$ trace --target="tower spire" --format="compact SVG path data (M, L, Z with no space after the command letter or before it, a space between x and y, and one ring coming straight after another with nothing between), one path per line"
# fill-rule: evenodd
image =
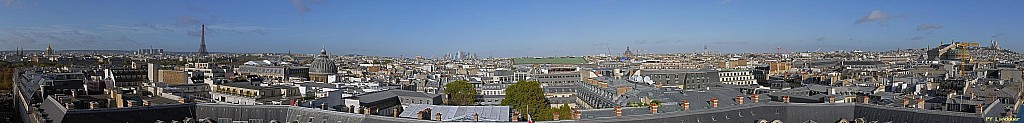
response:
M44 55L53 55L52 44L50 43L48 43L48 45L44 53Z
M202 24L201 27L201 41L200 46L197 52L197 55L200 56L207 56L208 54L205 43L205 24Z

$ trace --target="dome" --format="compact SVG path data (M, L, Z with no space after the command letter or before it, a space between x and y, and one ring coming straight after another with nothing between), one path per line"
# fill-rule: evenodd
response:
M334 60L330 58L325 49L322 49L321 54L319 55L311 62L310 73L314 73L331 74L337 73L337 65L336 65Z

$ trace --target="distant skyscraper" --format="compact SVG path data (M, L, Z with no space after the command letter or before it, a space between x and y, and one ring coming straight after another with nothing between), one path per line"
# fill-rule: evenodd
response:
M197 52L197 55L200 56L207 56L208 54L205 43L205 24L204 24L200 27L202 27L201 32L201 41L200 46Z

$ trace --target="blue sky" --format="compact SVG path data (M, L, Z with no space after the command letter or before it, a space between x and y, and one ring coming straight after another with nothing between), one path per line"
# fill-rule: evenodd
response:
M466 51L496 57L586 55L620 53L627 47L649 53L701 52L706 44L711 50L728 53L743 52L775 52L775 47L796 51L866 50L875 51L903 48L923 48L956 38L960 41L977 41L986 46L991 39L999 40L1002 47L1020 51L1024 32L1024 0L963 1L769 1L735 0L669 1L653 0L636 1L616 0L541 0L537 1L421 0L292 0L212 1L184 0L162 1L115 1L111 0L59 1L0 0L0 50L12 50L20 46L29 49L42 49L51 41L56 49L113 49L130 50L152 47L176 51L190 52L197 50L199 39L197 33L200 24L206 23L208 50L215 52L275 52L316 53L322 45L335 54L358 54L388 56L415 56L436 57L449 52Z

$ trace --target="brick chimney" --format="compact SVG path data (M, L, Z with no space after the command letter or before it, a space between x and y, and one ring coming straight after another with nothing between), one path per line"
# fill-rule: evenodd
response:
M127 103L127 107L134 107L134 102L132 101L126 101Z
M863 102L862 103L866 104L870 104L870 98L868 96L864 96L862 97L863 99L862 98Z
M758 103L759 101L759 95L757 94L753 94L751 97L752 102L754 103Z
M742 105L744 101L744 97L741 95L737 95L735 99L734 100L736 101L737 105Z
M96 108L97 103L95 102L89 102L89 109L96 109L97 107Z
M420 120L424 120L423 117L423 115L424 111L421 111L417 112L417 119Z
M143 100L143 106L151 106L151 101L147 100Z
M711 107L713 108L717 108L718 106L718 99L716 98L712 98L710 99Z
M614 111L615 111L616 118L617 117L621 117L622 115L622 111L621 106L616 106Z
M393 117L396 118L398 117L399 111L398 113L398 108L393 108Z
M181 103L186 103L185 99L183 97L182 99L178 99L178 102Z
M440 113L436 113L436 120L438 121L442 121L442 114Z
M573 118L577 120L582 118L581 117L582 112L578 110L580 109L577 108L573 108L574 116Z
M783 102L786 103L790 103L790 96L783 96L781 97Z
M480 121L479 120L479 114L478 113L474 113L473 117L473 121L476 122Z
M835 102L836 97L834 95L830 95L828 98L828 103L835 103L836 101Z
M978 104L976 107L976 113L979 113L980 114L984 112L984 105L982 104Z
M916 101L916 105L917 105L916 107L921 109L925 109L925 104L923 99L919 99L917 100Z
M682 106L684 111L689 109L690 105L689 107L689 102L686 100L682 100L681 106L682 104L681 108Z
M520 120L518 119L520 114L519 112L513 112L513 114L511 118L512 120L512 122L517 122Z
M655 104L656 103L651 103L650 106L651 109L650 109L653 114L657 114L658 112L659 105Z
M558 112L552 112L554 122L555 121L561 120L559 118L559 116Z

